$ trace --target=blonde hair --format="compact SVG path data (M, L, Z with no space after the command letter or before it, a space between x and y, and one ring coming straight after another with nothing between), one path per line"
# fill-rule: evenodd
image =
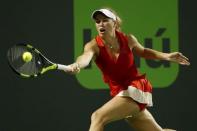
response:
M116 22L115 20L116 24L116 29L117 31L121 31L122 20L118 15L113 9L108 7L103 7L106 9L112 12L116 17Z

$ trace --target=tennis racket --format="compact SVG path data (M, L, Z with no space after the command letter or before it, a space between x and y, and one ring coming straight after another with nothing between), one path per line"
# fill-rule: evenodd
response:
M38 50L32 46L28 44L17 44L8 49L7 56L8 61L9 65L14 72L19 75L26 78L32 77L36 77L41 75L49 71L50 70L62 70L67 71L71 70L69 66L54 63L49 60ZM25 61L23 56L26 52L30 53L28 54L30 59L29 61Z

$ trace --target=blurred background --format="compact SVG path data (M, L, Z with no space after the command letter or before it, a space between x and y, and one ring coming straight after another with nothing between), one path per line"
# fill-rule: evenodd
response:
M50 72L36 79L23 79L14 74L7 64L6 55L8 48L19 42L27 42L31 43L41 51L45 55L53 61L64 64L68 64L73 62L75 58L74 53L75 32L74 5L77 1L67 0L59 0L55 1L51 0L14 0L8 0L6 1L1 1L0 8L0 66L1 70L0 77L0 131L76 131L87 131L89 127L91 113L101 106L110 99L109 90L104 89L90 90L82 86L75 76L68 75L63 72L58 71ZM175 128L179 131L196 131L195 127L197 112L197 105L195 101L197 98L196 91L197 93L196 68L196 57L197 53L195 50L197 43L196 35L197 27L196 4L194 0L178 0L178 31L179 51L186 55L190 60L191 64L189 67L179 66L179 71L176 80L166 88L160 88L154 87L153 96L154 107L148 108L159 124L163 127ZM105 131L112 131L117 130L126 131L131 131L128 125L122 120L107 125Z

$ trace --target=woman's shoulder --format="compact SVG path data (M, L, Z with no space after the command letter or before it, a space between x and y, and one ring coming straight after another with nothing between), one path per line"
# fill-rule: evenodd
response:
M89 49L95 52L96 54L98 51L98 47L97 43L95 39L93 39L91 40L85 44L85 49Z
M97 46L96 40L94 39L91 40L84 45L86 46L93 47Z
M133 34L129 33L131 34L127 34L128 41L132 43L135 43L139 41L137 39Z
M132 34L130 33L131 34L126 34L128 40L128 44L131 50L138 42L137 38Z
M136 36L135 38L134 34L130 33L125 35L127 36L127 38L131 40L136 40Z

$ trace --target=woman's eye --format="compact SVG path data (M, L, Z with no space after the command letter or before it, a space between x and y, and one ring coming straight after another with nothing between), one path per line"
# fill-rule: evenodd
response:
M98 20L94 21L98 24L100 23L100 20Z
M104 19L103 22L108 22L108 19Z

